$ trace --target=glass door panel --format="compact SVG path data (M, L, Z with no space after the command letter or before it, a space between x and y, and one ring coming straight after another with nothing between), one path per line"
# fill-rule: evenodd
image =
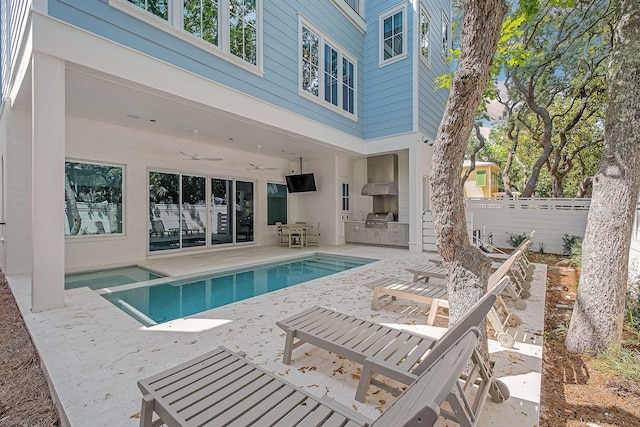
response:
M205 188L206 182L204 177L187 176L182 175L182 217L180 225L180 234L182 241L182 247L206 246L206 192Z
M211 245L233 243L233 206L232 202L233 200L230 196L233 192L233 180L211 178L211 224L210 228L211 232Z
M253 233L254 227L253 182L236 181L236 242L252 242L254 239Z
M155 251L180 248L180 207L179 203L180 181L180 176L176 174L169 174L154 172L149 172L149 251Z

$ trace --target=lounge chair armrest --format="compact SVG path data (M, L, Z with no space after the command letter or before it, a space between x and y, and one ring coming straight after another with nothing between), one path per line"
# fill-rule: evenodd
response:
M343 412L349 415L351 419L363 424L370 425L373 421L373 420L357 412L353 409L349 407L326 395L323 395L320 400L329 407L339 409Z
M397 366L375 358L367 357L363 365L363 371L365 366L371 366L371 371L374 373L378 373L408 385L415 381L419 377L402 369Z

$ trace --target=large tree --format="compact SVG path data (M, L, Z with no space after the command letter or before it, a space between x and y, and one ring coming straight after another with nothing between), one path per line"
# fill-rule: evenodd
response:
M461 176L463 162L469 136L474 126L474 116L481 102L484 90L490 77L490 70L500 35L502 22L507 11L506 0L462 0L463 23L458 64L452 82L449 97L436 139L430 180L432 209L434 214L436 241L439 252L449 272L448 289L450 305L450 322L455 323L485 293L490 272L490 261L481 251L470 245L466 227ZM482 351L487 356L486 342L484 338Z
M621 338L628 271L629 248L640 185L640 54L640 0L613 0L616 15L612 50L608 65L608 79L604 150L598 172L593 179L593 194L583 246L582 270L575 304L566 340L567 348L571 351L581 353L591 350L602 351Z

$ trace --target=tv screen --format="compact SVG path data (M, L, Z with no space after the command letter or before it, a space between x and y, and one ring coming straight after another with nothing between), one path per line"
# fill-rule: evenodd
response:
M315 179L313 173L307 173L305 174L292 175L286 176L286 180L289 194L290 193L305 192L316 191Z

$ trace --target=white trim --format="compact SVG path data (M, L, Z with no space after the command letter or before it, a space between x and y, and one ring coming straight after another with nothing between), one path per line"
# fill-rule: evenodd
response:
M363 33L361 34L366 34L366 23L362 16L364 16L364 0L358 0L358 12L354 11L346 2L345 0L331 0L334 5Z
M109 0L109 5L142 21L221 58L235 65L251 72L261 77L264 75L263 65L262 6L262 0L256 0L256 65L246 61L230 52L229 37L229 19L220 19L219 26L219 42L223 46L216 46L182 29L182 12L176 22L172 17L175 13L176 5L181 6L179 2L170 0L169 22L150 13L126 0ZM220 0L218 16L229 18L229 8L226 0Z
M309 21L304 15L298 13L298 94L348 118L354 121L358 121L358 63L357 59L338 43L337 43L316 26ZM303 80L302 45L302 41L303 26L312 32L318 37L318 74L319 81L318 96L309 92L302 87ZM338 53L338 105L335 105L325 99L324 82L324 48L327 45ZM353 90L354 96L353 113L343 109L342 100L343 81L342 66L342 59L344 58L351 62L354 66L354 81Z
M407 24L408 19L407 16L407 9L406 2L403 2L395 6L386 10L378 15L378 42L379 64L380 67L399 61L408 57L407 46L408 31ZM391 57L385 60L384 57L384 20L400 12L402 12L402 53Z

